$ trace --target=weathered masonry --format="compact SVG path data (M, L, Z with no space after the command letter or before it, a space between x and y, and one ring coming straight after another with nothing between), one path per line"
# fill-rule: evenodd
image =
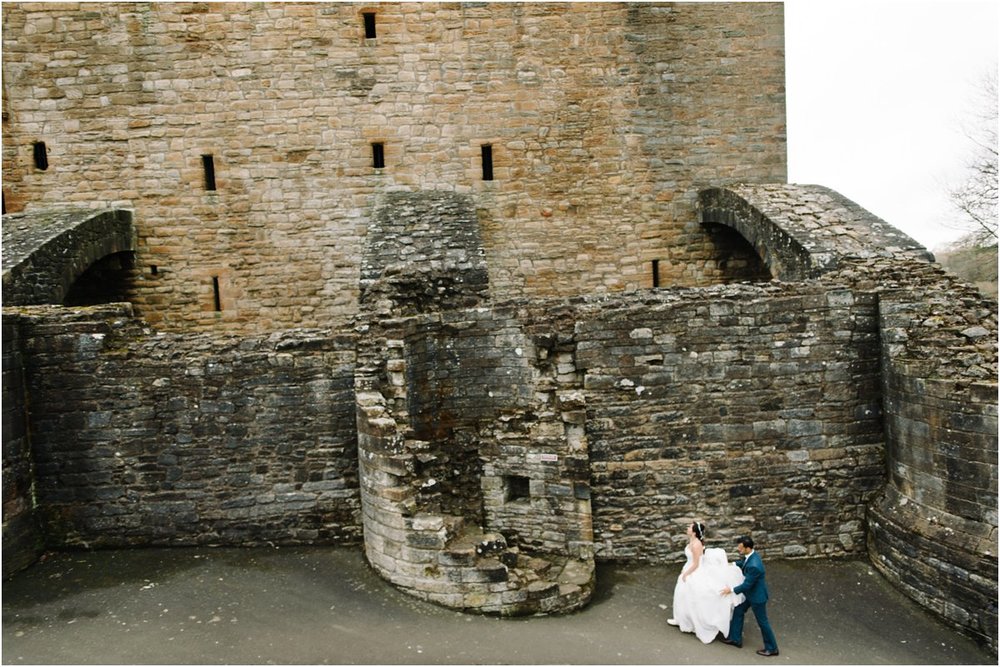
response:
M676 560L687 521L708 519L715 546L750 531L772 558L865 556L902 591L995 649L997 618L997 305L943 272L920 245L833 191L785 181L782 10L779 4L355 4L105 3L4 6L3 449L5 577L49 549L182 545L357 544L380 575L413 595L454 608L505 615L567 611L588 603L599 559Z
M5 211L97 204L135 210L138 250L128 281L128 300L143 318L162 329L261 332L291 327L345 326L358 311L360 263L377 197L392 191L444 190L473 196L482 225L492 297L557 296L626 291L651 286L655 260L661 285L705 285L717 282L749 255L732 235L707 233L694 223L697 189L746 181L782 181L786 177L782 6L777 4L400 3L168 3L46 4L15 3L4 8L3 190ZM483 146L489 146L491 179L484 178ZM35 164L36 150L46 156L46 169Z

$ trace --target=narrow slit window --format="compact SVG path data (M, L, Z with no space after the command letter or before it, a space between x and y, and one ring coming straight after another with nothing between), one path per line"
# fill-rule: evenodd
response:
M216 191L216 184L214 160L213 154L204 154L202 158L204 173L205 189L209 191Z
M47 148L44 141L39 141L33 143L33 157L35 168L39 170L44 171L48 169Z
M213 276L212 281L213 287L214 309L217 313L222 311L221 299L220 284L218 276Z
M660 286L659 265L659 259L653 259L651 263L652 283L652 288L657 288Z
M150 268L150 274L153 275L158 275L158 266L156 265L151 265Z
M372 149L373 168L380 169L385 168L384 153L384 144L380 142L371 143Z
M486 144L481 146L482 166L482 179L485 181L490 181L494 180L493 169L493 156L492 145Z
M375 22L376 15L372 12L366 12L362 14L364 27L365 39L375 39L377 35L376 32L376 20Z

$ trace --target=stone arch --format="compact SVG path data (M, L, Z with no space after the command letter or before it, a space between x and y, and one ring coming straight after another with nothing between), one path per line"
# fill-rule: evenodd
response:
M62 301L63 305L70 307L88 306L119 302L127 302L131 300L131 291L134 286L134 251L127 250L106 255L93 263L71 284Z
M933 261L933 255L911 238L833 190L821 186L785 184L758 184L705 189L698 194L702 223L725 225L735 230L751 244L776 280L793 281L809 279L835 269L847 258L864 259L879 257Z
M701 209L702 224L720 224L734 229L754 248L773 277L784 280L799 280L815 275L808 252L796 239L777 226L762 212L736 193L728 189L714 188L699 193L699 202Z
M712 245L713 255L719 274L719 280L723 283L746 282L755 283L771 281L773 277L769 267L765 265L758 251L739 231L728 225L713 223L703 223L702 225Z
M62 304L76 281L102 259L112 256L129 261L136 248L136 235L131 211L116 209L64 209L21 213L5 215L3 221L3 264L2 287L5 305Z

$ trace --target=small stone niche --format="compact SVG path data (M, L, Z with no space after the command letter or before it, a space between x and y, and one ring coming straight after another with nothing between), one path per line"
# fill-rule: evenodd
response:
M530 497L530 480L527 476L512 475L504 476L504 501L508 503L522 501L527 501Z

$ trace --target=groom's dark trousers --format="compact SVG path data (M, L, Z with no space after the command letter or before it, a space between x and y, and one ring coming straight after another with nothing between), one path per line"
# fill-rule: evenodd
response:
M774 652L778 650L775 637L767 617L766 604L769 596L764 575L764 567L760 556L754 551L745 559L741 559L735 562L744 572L744 582L732 590L736 593L742 593L745 597L744 602L735 607L729 630L728 639L738 644L742 644L744 620L745 614L748 609L752 609L758 625L761 631L765 649Z

